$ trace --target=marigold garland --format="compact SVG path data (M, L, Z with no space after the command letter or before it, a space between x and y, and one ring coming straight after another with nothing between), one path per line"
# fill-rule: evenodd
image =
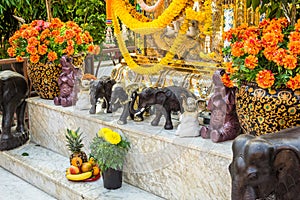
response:
M174 0L164 12L156 19L150 22L143 22L139 21L131 16L124 8L127 5L121 0L113 0L113 6L114 12L119 18L128 28L137 33L144 34L150 34L155 32L165 27L172 22L173 19L178 16L185 7L188 0Z
M115 35L119 45L119 48L129 68L139 74L154 74L160 71L165 66L172 60L179 46L183 41L186 37L186 33L188 29L188 20L184 20L184 22L180 29L178 37L175 40L172 46L164 58L161 59L160 62L150 67L143 67L139 65L133 60L128 51L126 47L126 45L122 37L121 31L120 29L120 25L115 15L114 15L116 11L113 12L113 16Z

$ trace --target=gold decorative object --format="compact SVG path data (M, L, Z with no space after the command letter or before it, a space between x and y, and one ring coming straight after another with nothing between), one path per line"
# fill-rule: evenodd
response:
M267 89L263 89L259 87L254 83L248 83L241 86L236 95L237 101L236 108L240 123L244 132L248 134L256 135L260 135L277 132L282 129L284 129L296 126L300 126L300 113L299 90L294 91L290 89L279 89L270 91Z

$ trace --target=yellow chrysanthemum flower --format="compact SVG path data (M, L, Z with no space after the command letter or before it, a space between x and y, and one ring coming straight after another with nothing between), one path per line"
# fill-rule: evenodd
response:
M116 132L112 131L110 132L106 132L104 136L104 139L108 142L112 144L117 144L121 142L121 136Z
M97 135L99 136L97 137L103 137L110 132L111 132L113 131L109 128L103 128L99 130Z

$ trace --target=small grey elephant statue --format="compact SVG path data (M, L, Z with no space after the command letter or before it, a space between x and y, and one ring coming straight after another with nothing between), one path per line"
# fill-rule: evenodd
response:
M111 104L110 102L111 109L109 109L113 112L114 112L118 111L116 110L122 107L123 109L120 117L117 123L121 125L126 124L127 124L127 118L130 116L132 120L134 117L132 113L131 115L129 111L129 107L131 100L131 96L132 92L140 90L138 89L145 86L141 86L141 84L135 83L125 86L125 84L120 82L121 83L116 83L113 87L111 97ZM139 121L143 121L143 116L142 114L138 116Z
M117 82L109 76L103 76L99 78L101 79L93 80L90 83L90 102L92 106L91 107L89 113L91 114L95 114L96 112L96 105L98 101L98 99L103 99L102 108L106 108L106 113L110 113L113 112L109 109L111 109L110 105L112 90L113 85Z
M258 136L254 136L247 134L239 135L234 141L232 146L233 158L229 168L232 180L232 187L231 200L245 200L268 199L271 197L277 200L300 200L300 182L300 127L296 127L283 130L279 132Z
M130 104L129 110L131 114L135 115L139 115L152 105L156 105L156 117L152 120L151 125L156 126L158 125L162 115L164 115L166 120L164 127L167 131L173 129L173 125L171 119L171 112L183 112L184 110L182 106L182 95L196 99L195 95L187 89L179 86L168 86L170 87L158 88L153 88L151 87L145 88L139 93L135 92L131 93L133 98ZM139 98L138 103L138 109L136 110L134 109L134 105L138 95Z
M28 87L27 82L23 75L9 70L0 71L0 103L2 114L2 129L0 143L0 149L1 151L5 150L9 150L15 148L24 144L29 138L29 134L24 122L25 118L25 113L26 103L25 99L27 98L29 91ZM12 127L14 119L14 114L16 113L17 122L15 130L12 130Z

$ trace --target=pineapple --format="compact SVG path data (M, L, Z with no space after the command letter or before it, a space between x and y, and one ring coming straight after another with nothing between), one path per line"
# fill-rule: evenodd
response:
M79 134L79 128L75 131L68 129L67 130L67 134L65 135L67 140L67 146L72 153L70 156L70 162L72 166L72 159L76 157L77 157L81 158L82 162L86 162L88 161L86 153L83 151L81 151L81 149L84 145L82 143L82 137L81 139L82 133Z

